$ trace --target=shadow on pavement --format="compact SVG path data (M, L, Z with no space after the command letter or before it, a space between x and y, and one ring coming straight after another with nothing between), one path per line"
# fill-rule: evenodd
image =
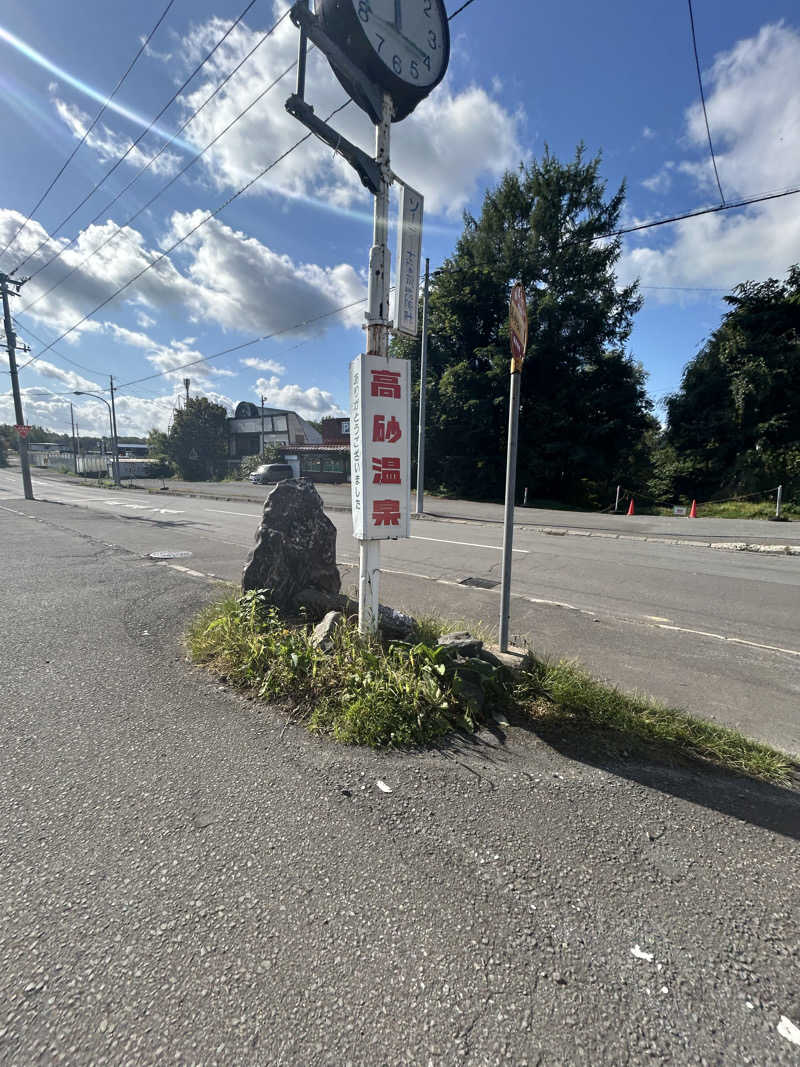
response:
M796 767L793 775L795 788L783 787L700 763L668 764L654 755L651 762L639 755L625 758L611 751L608 739L530 722L515 714L511 720L514 726L535 737L568 760L587 765L670 796L695 804L795 840L800 840L800 774ZM494 763L507 751L508 734L492 726L491 737L459 733L437 747L441 755L459 762L458 754L480 756L481 762ZM461 763L469 771L482 777L474 767Z

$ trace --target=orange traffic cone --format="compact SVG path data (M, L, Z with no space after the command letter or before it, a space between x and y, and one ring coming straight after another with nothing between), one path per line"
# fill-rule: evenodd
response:
M689 514L689 518L697 518L697 511L696 500L693 500Z
M630 500L629 507L627 512L627 516L631 516L635 515L634 500L632 497Z

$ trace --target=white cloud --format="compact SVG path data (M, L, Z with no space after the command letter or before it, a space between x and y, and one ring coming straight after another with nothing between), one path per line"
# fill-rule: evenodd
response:
M286 366L273 360L251 357L239 360L243 366L264 372L271 372L276 375L282 375L286 373Z
M499 176L526 156L518 138L523 114L510 112L496 99L497 85L490 92L476 85L456 92L450 77L406 120L392 128L392 168L425 194L427 211L457 217L481 184ZM204 156L208 178L220 188L240 187L299 139L306 131L274 99L286 94L289 79L258 103ZM225 89L190 124L183 135L202 147L256 99L259 93L296 59L297 31L287 18L272 36L268 47L260 48ZM253 193L273 189L294 197L310 197L345 208L359 201L367 206L367 195L350 167L315 139L308 140L254 187ZM255 44L261 32L238 26L203 69L208 78L182 100L187 114L200 105L218 79ZM309 55L306 98L323 117L347 99L323 57L316 50ZM374 143L373 127L366 116L353 105L335 117L336 129L372 154ZM224 22L216 18L192 29L181 45L187 63L199 58L222 33ZM275 3L272 10L281 11L284 5Z
M647 179L643 180L641 184L650 191L659 194L667 192L672 188L674 171L676 170L676 164L672 161L667 161L658 172Z
M301 417L316 421L326 416L338 416L346 414L339 406L331 393L315 387L304 389L299 385L291 384L281 387L277 378L259 379L253 391L256 396L264 396L266 406L281 408L296 411Z
M153 312L181 309L195 321L212 323L226 329L265 335L279 333L300 338L318 336L334 324L361 325L366 285L361 275L344 262L330 267L298 262L213 219L187 239L182 249L184 266L181 271L168 259L162 259L110 303L105 314L127 302L133 303L140 322L153 322ZM59 332L69 329L90 309L100 304L154 260L158 253L135 228L128 227L82 265L82 261L116 230L113 223L91 226L80 233L74 246L27 283L19 313L25 312ZM50 237L38 223L31 221L16 243L21 255L32 254L25 269L33 274L54 252L64 248L64 242ZM166 247L205 216L201 210L190 214L173 213L164 243ZM9 239L24 219L14 210L0 210L0 243ZM67 340L76 341L81 333L104 328L90 318L69 335ZM154 344L146 334L139 334L139 348ZM120 338L132 344L134 331L122 331ZM336 310L350 303L358 306L340 314ZM295 329L296 324L313 319L320 320ZM46 291L58 282L63 282L50 293ZM195 343L184 338L184 346Z
M145 329L152 327L157 321L143 311L137 312L135 317L138 325Z
M71 391L80 390L87 392L103 392L103 386L72 371L63 369L44 359L38 359L35 365L36 372L41 376L59 382Z
M70 401L72 401L81 435L108 436L109 430L107 408L96 401L72 397L43 396L41 388L33 386L22 390L22 396L27 422L61 433L70 431ZM151 398L129 395L123 391L117 395L116 402L118 429L121 435L146 436L151 428L168 429L176 401L176 393L166 393ZM15 422L13 403L10 397L0 397L0 422ZM230 397L213 390L202 393L214 402L219 403L232 413L234 404Z
M187 305L197 316L212 320L227 328L264 333L279 333L310 319L333 314L336 309L365 299L366 284L351 265L342 264L329 268L295 262L288 256L277 253L259 241L214 219L189 238L184 246L193 256L187 270L194 286L186 291ZM198 211L189 214L173 213L168 240L172 241L192 228L204 215ZM296 338L315 335L326 329L326 320L291 331ZM363 317L363 309L360 305L341 315L341 322L358 327Z
M106 164L114 162L125 153L131 144L131 139L115 133L101 122L88 133L85 143L96 152L101 163ZM83 137L91 121L91 117L74 105L56 97L53 102L58 115L67 126L75 138L79 139ZM165 176L172 176L177 170L182 158L166 149L150 166L153 173ZM154 153L144 152L137 146L131 149L124 160L125 164L137 168L143 167Z
M800 33L782 23L764 26L756 36L737 42L728 52L718 55L706 76L707 106L722 185L728 199L800 185L800 77ZM785 275L786 269L797 260L800 246L800 215L790 199L762 203L745 209L694 218L662 230L646 231L633 241L629 240L620 266L622 279L638 276L644 285L731 286L745 280ZM699 105L692 105L686 112L686 137L692 157L668 164L644 184L659 192L681 175L706 202L715 196L715 183L708 154L705 126ZM665 293L657 299L676 299Z
M647 140L655 139L656 133L653 129L646 125L642 129L642 137Z

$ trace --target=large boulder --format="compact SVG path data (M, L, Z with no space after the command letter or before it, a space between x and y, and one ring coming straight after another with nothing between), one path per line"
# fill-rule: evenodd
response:
M297 607L297 594L302 590L310 589L333 596L339 593L340 577L336 562L336 527L324 513L322 499L311 482L291 479L278 483L266 500L260 525L256 534L256 543L243 570L242 590L267 590L276 606L289 612Z

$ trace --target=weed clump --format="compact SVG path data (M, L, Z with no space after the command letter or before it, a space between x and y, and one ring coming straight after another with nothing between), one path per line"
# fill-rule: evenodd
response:
M379 747L429 745L455 729L472 732L498 712L556 742L570 735L582 745L623 758L634 757L709 765L784 785L791 779L793 764L787 756L736 731L594 679L576 663L563 660L551 662L529 655L516 673L483 658L464 658L453 649L435 644L446 625L435 617L422 620L412 642L384 642L361 635L354 621L346 620L334 630L325 652L313 644L309 620L283 618L263 591L252 591L209 606L195 618L186 637L193 661L208 666L236 687L250 690L266 701L285 705L296 720L341 742Z

